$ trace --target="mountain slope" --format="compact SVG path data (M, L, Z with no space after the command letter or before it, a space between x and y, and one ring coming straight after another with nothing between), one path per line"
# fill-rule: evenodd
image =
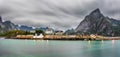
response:
M114 26L120 26L120 21L114 19L108 18L110 17L106 17L99 11L101 10L97 9L93 11L88 15L86 16L84 20L80 23L76 29L76 30L78 33L83 32L81 33L85 33L89 34L87 33L93 34L106 35L111 35L116 33L114 29L113 30Z
M1 16L0 17L0 33L1 33L11 30L21 30L28 31L35 30L31 27L29 27L24 25L18 26L20 25L16 25L10 21L7 21L3 22Z
M16 30L17 28L17 26L13 23L9 21L4 21L6 22L3 22L4 27L5 25L4 30L8 31L6 30Z
M11 30L17 30L18 28L19 27L10 21L7 21L3 22L1 16L0 17L0 33L1 33Z

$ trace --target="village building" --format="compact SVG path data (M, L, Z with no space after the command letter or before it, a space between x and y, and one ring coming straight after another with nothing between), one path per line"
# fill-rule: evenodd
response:
M54 30L51 28L47 28L45 31L46 34L49 35L53 35L54 34Z
M61 30L57 30L56 32L55 30L55 35L63 35L65 33Z
M21 39L28 39L33 38L34 35L17 35L16 38Z
M35 38L43 38L45 36L42 34L39 35L35 34L36 35L32 37Z

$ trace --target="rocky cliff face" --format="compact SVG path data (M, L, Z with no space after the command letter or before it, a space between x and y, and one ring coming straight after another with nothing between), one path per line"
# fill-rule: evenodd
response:
M97 9L93 11L88 15L86 16L84 20L80 23L76 29L77 32L80 32L93 34L108 35L112 35L113 31L114 31L113 28L113 24L111 20L109 19L111 18L106 17L101 13L99 9Z

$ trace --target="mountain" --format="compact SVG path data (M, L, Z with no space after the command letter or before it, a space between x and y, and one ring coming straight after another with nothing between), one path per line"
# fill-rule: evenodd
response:
M47 27L39 27L41 28L37 27L32 27L24 25L17 25L11 22L12 21L7 21L3 22L2 19L1 15L0 18L0 33L1 33L12 30L22 30L27 31L40 30L41 30L45 31L49 29L55 30L54 29Z
M3 25L1 15L0 18L0 32L3 32L2 29L4 26Z
M4 28L4 26L2 21L2 17L0 15L0 29L3 28Z
M64 34L67 35L72 35L76 34L75 30L73 29L70 29L66 30Z
M3 21L4 29L5 31L12 30L17 30L17 25L16 25L10 21L5 21L4 23Z
M0 28L2 28L2 19L0 15Z
M33 28L28 26L22 25L18 27L20 29L18 30L30 31L35 30Z
M112 19L114 18L105 17L101 12L99 9L95 9L95 10L90 13L90 14L85 17L85 19L81 22L80 23L76 29L77 32L79 33L92 34L106 35L108 36L113 35L117 32L115 30L116 28L119 29L118 27L120 27L120 21L118 20Z
M3 22L1 16L0 19L0 33L11 30L16 30L17 29L17 25L16 25L10 21L7 21Z
M0 15L0 23L2 23L2 19Z

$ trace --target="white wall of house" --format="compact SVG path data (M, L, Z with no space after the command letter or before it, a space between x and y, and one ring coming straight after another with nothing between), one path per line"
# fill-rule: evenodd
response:
M34 38L43 38L45 36L42 34L38 35L39 36L36 35L32 37Z
M54 32L52 31L45 31L46 34L50 34Z

